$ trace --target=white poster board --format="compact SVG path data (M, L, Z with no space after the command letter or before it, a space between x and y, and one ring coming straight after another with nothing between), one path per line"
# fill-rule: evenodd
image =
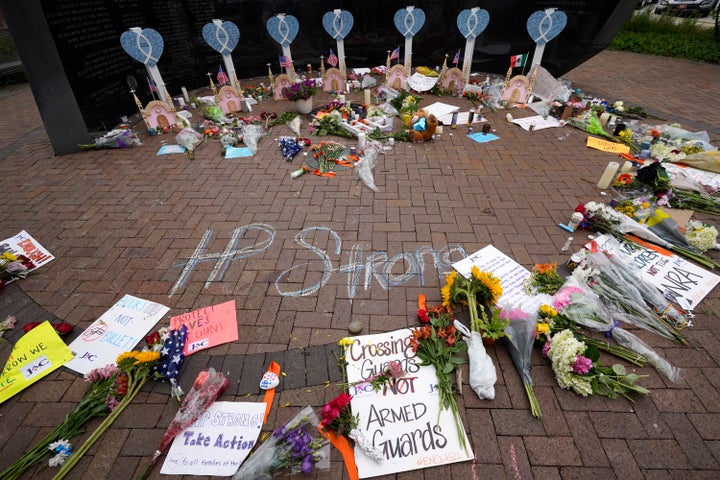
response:
M368 382L350 387L352 413L359 415L359 428L378 450L383 452L384 459L378 462L363 453L359 447L355 447L355 457L360 479L471 460L472 450L463 427L458 433L452 413L448 410L440 410L440 399L437 388L438 382L434 366L421 366L410 345L412 329L403 329L380 334L352 337L353 343L346 351L348 383L363 381L384 370L390 361L400 361L406 375L395 384L375 392ZM464 435L467 451L460 444L459 433Z
M234 474L255 445L262 427L266 407L264 402L224 402L216 401L189 427L182 431L175 437L161 469L161 474L176 475L229 476Z
M542 130L542 129L558 127L560 126L559 120L551 116L544 117L540 114L535 116L515 119L512 122L527 131Z
M75 358L64 366L84 375L96 368L104 367L109 364L114 364L120 354L133 349L159 320L169 311L169 307L129 295L126 295L94 322L77 338L68 347L76 354Z
M720 276L700 267L678 255L665 256L654 250L629 242L620 242L624 253L632 258L634 266L641 270L643 278L656 287L662 294L672 298L681 306L686 305L691 309L695 309L702 299L715 288L720 281ZM584 247L591 249L593 241L598 248L603 249L606 242L614 237L607 235L600 235ZM666 295L667 291L671 295Z
M29 270L34 270L54 259L54 256L48 251L28 233L24 230L12 237L5 239L0 242L0 253L9 252L16 256L20 255L24 255L30 259L34 264L35 268Z
M514 307L521 308L527 312L533 312L542 304L547 303L547 298L540 295L528 295L524 290L524 282L530 276L531 272L492 245L488 245L482 249L453 264L453 268L466 278L470 278L472 266L476 266L482 271L488 272L499 278L503 292L498 301L498 305L504 307Z

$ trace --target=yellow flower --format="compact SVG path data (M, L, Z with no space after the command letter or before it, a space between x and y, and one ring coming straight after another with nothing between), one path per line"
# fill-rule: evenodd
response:
M552 306L545 304L544 304L539 307L540 318L548 318L556 317L558 313Z
M133 362L137 361L137 353L139 353L140 352L132 351L128 351L130 352L125 352L119 355L116 360L116 364L118 364L118 365L122 362L126 360L133 360Z
M344 337L338 341L338 345L342 347L346 347L352 345L354 342L355 341L348 337Z
M474 265L471 270L473 278L483 286L485 291L478 291L481 297L480 299L484 305L492 305L496 304L499 297L504 293L499 279L492 274L482 271Z
M17 257L13 254L10 252L5 252L0 256L3 258L9 261L10 262L16 261L17 259Z
M144 351L142 352L138 352L136 356L136 360L135 365L146 363L150 363L158 361L160 357L160 352L148 351Z
M547 334L550 330L550 328L549 324L542 322L536 324L536 329L537 335Z
M451 307L451 290L456 280L457 276L457 271L454 270L449 273L445 275L446 284L441 289L442 307Z

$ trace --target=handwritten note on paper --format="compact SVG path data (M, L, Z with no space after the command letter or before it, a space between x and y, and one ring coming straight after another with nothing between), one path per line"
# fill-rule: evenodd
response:
M421 366L410 345L412 329L402 329L381 334L352 337L353 343L347 349L346 356L348 381L352 383L365 381L384 370L390 361L399 361L406 375L391 386L386 386L376 393L369 383L361 383L350 387L349 392L353 397L351 404L353 413L359 416L359 427L365 435L383 454L383 461L377 462L363 453L361 448L356 445L355 458L360 478L365 478L471 460L473 456L470 447L466 452L460 444L459 433L466 437L464 429L458 432L452 413L441 409L434 366Z
M611 153L622 154L626 154L630 152L630 147L626 145L589 136L587 139L586 145L587 147Z
M453 268L466 278L470 278L472 266L477 266L480 270L491 273L499 278L504 293L498 300L499 305L505 307L521 307L527 311L534 311L541 303L546 303L542 296L534 295L528 295L524 290L524 282L530 276L531 272L492 245L488 245L482 249L453 264Z

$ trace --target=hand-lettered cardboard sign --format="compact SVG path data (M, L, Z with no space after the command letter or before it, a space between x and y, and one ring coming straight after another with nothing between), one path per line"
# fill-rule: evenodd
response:
M192 425L178 434L173 441L161 470L161 474L176 475L229 476L235 473L255 445L262 426L266 405L262 402L214 402Z
M49 322L45 321L22 336L15 345L0 375L0 403L1 403L58 368L73 358L72 353L62 340Z
M0 242L0 253L10 252L16 256L20 255L24 255L30 259L36 267L29 270L31 271L36 269L54 259L54 256L48 251L28 233L24 230L12 237L5 239Z
M630 147L627 145L614 142L597 138L597 137L588 136L586 143L587 147L599 150L606 152L618 154L626 154L630 152Z
M137 345L152 328L170 310L166 306L126 294L68 346L77 355L65 366L84 375L94 369L115 363L116 358L122 353L134 349Z
M360 383L350 387L349 392L353 397L351 404L352 412L359 417L359 428L383 455L383 460L379 462L366 455L359 446L355 446L355 458L360 478L366 478L470 460L474 457L463 426L459 432L451 411L441 409L434 366L421 366L410 345L412 329L402 329L380 334L352 337L353 342L347 349L345 357L347 362L347 379L351 384L365 381L374 375L384 371L390 361L399 361L406 374L390 387L383 387L377 393L369 383ZM459 435L464 436L467 450L460 445Z
M188 334L185 346L185 356L196 352L222 344L236 341L238 338L235 299L224 303L199 309L179 316L170 317L170 329L176 329L184 324L188 329Z

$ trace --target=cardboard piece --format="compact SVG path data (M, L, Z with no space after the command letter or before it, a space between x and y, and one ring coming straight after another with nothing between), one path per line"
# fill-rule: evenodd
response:
M161 474L176 475L229 476L233 475L246 458L256 443L263 424L263 418L265 410L265 402L226 402L216 401L190 426L176 436L169 450L160 472Z
M380 463L363 453L359 446L355 446L355 458L360 478L365 478L472 460L472 449L465 435L468 452L461 447L452 413L448 410L440 410L435 366L422 366L409 344L412 329L403 329L380 334L352 337L353 343L347 350L347 378L350 383L362 382L385 369L389 361L398 360L407 374L391 387L386 387L376 393L368 382L349 387L349 392L353 397L351 404L352 412L359 416L359 428L384 454L384 458ZM461 434L466 435L463 426Z
M475 132L475 133L468 135L468 137L476 142L480 143L484 143L495 140L499 138L497 135L490 133Z
M627 145L601 139L596 137L588 136L586 144L587 147L596 149L602 151L611 153L622 154L628 154L630 151L630 147Z
M49 321L45 321L20 338L13 348L0 375L0 404L58 368L73 358L73 354L56 332Z
M223 303L195 310L188 313L170 318L170 329L178 329L184 324L188 329L188 334L184 352L187 355L222 344L238 340L238 332L236 314L235 299Z
M77 356L65 365L72 370L84 375L95 369L114 363L121 353L132 350L168 311L169 307L150 301L131 296L125 295L99 318L88 327L68 346Z

